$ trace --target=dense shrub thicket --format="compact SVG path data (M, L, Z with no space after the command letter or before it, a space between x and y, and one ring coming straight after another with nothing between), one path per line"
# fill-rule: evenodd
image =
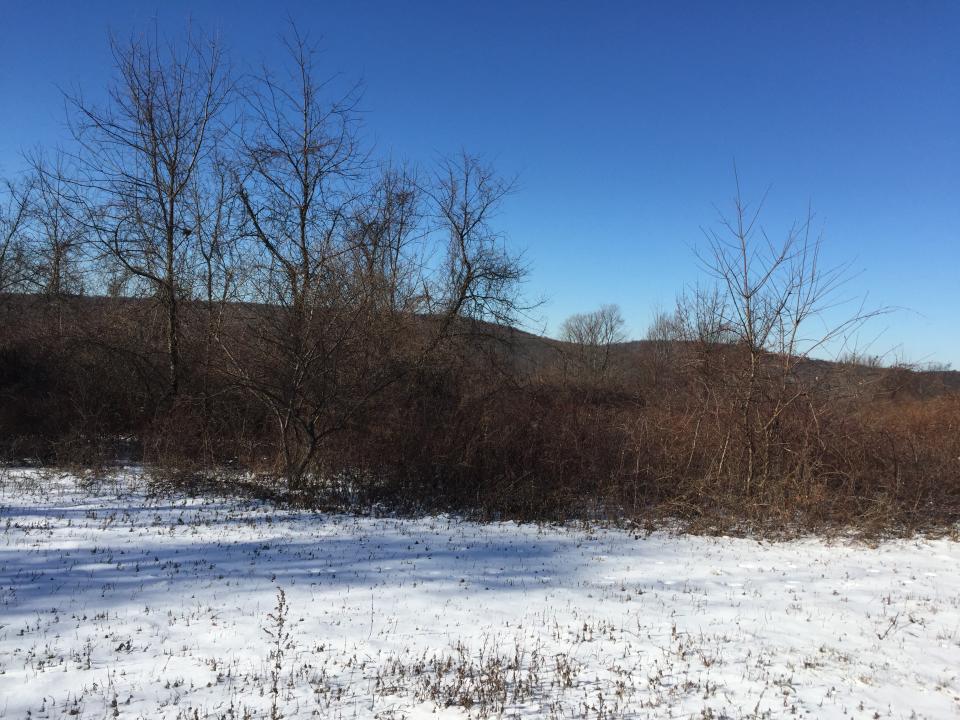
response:
M794 381L803 398L769 426L744 424L742 402L743 351L736 346L709 347L678 341L665 349L648 342L614 346L610 368L600 377L583 370L576 347L519 333L463 331L428 363L411 361L402 372L390 362L396 379L342 423L336 407L328 409L338 428L327 435L302 476L288 477L274 417L213 360L204 362L202 335L186 333L182 390L176 399L165 397L163 331L150 302L75 299L62 304L65 331L52 333L50 299L20 296L8 304L0 370L0 449L7 460L96 467L121 462L145 462L166 479L183 482L218 479L222 488L256 479L258 487L294 501L364 510L376 503L400 511L449 510L487 517L547 520L601 517L647 523L679 518L698 531L727 531L736 527L774 530L853 527L872 532L949 527L960 518L960 395L935 374L824 363L799 366ZM755 418L768 418L776 400L768 395L758 405Z

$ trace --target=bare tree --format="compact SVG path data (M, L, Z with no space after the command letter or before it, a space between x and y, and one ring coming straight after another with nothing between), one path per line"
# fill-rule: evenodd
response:
M316 78L312 49L296 32L287 45L293 71L284 79L266 70L245 93L246 118L240 159L234 178L249 241L248 252L255 265L251 288L252 297L264 305L264 313L253 313L244 332L220 338L233 380L260 400L276 421L282 457L282 468L291 489L299 489L325 437L343 424L342 395L346 377L355 369L343 357L357 347L363 327L362 306L348 271L353 252L350 222L362 192L358 185L364 164L357 137L356 88L330 101L330 88Z
M727 313L727 301L724 289L716 284L696 284L678 295L674 311L665 325L661 328L672 339L696 346L699 351L717 350L719 346L737 343L739 336L735 329L731 327Z
M332 83L318 81L311 48L296 32L288 45L293 70L287 78L265 71L245 96L247 109L242 155L235 180L248 236L248 254L257 265L251 282L252 296L264 305L263 314L249 317L245 332L221 338L233 380L260 400L275 420L283 472L290 488L297 491L312 474L321 444L356 420L375 399L438 350L468 319L507 322L515 306L511 292L524 271L508 253L490 221L509 188L490 168L468 154L442 163L431 184L420 181L412 172L387 169L377 174L369 164L358 139L357 87L335 95Z
M782 415L799 403L805 406L812 428L817 428L820 409L813 402L806 383L800 381L796 370L811 356L844 339L880 311L865 311L861 303L841 313L845 300L840 293L849 277L845 266L824 267L821 261L822 237L813 233L813 214L809 210L803 221L794 224L780 241L770 239L760 222L763 201L751 208L742 197L738 180L732 217L721 217L718 227L705 230L707 250L699 256L706 269L717 281L716 291L697 293L692 304L679 310L685 324L716 348L716 341L730 341L735 361L729 365L727 384L734 397L746 455L744 477L748 493L755 482L764 483L772 469L770 459Z
M594 378L602 377L609 371L611 363L611 353L614 345L623 341L625 337L623 330L624 322L618 305L608 304L595 311L573 315L566 319L561 327L560 338L565 341L574 345L574 358L581 369Z
M117 77L108 89L108 103L98 108L79 95L68 97L71 127L80 148L75 157L79 170L73 181L89 192L95 205L88 206L87 219L101 250L119 264L122 273L151 292L165 310L169 397L177 396L180 378L180 299L188 291L182 282L195 239L188 193L216 143L218 118L230 94L230 82L224 68L221 49L216 42L189 35L183 43L162 42L158 37L138 36L127 42L110 40Z
M358 203L348 229L347 245L350 250L350 277L363 288L364 300L373 310L389 314L421 312L424 298L422 286L425 248L427 232L424 225L423 193L411 171L392 169L388 167L381 174L365 197Z
M512 325L523 308L519 298L519 289L527 270L507 249L504 237L494 228L493 221L503 201L512 191L514 183L504 179L478 157L462 152L459 156L442 160L431 187L426 190L434 208L436 227L445 238L444 265L431 294L431 312L444 318L443 328L448 328L456 317L491 322L500 325Z
M236 303L242 299L243 285L250 271L243 257L242 238L242 208L236 194L229 165L225 159L215 156L208 172L198 175L191 183L187 193L187 219L193 235L192 261L185 270L184 281L192 286L191 294L201 301L192 305L194 312L184 326L191 347L196 351L191 372L196 384L202 431L198 434L208 455L217 444L224 420L221 406L216 406L216 397L223 389L220 379L221 354L219 339Z
M62 334L64 327L63 313L65 298L84 293L83 251L88 235L86 226L82 219L82 206L72 185L67 182L62 155L58 153L52 161L38 153L30 160L34 167L36 191L31 205L29 229L30 239L30 290L38 293L51 300L55 311L58 331Z
M0 298L8 294L22 289L26 276L27 239L25 233L29 220L34 184L30 179L17 182L9 180L4 183L0 200Z
M239 256L242 231L242 207L236 194L228 162L219 157L212 163L209 171L193 180L188 191L186 216L193 238L192 263L187 272L187 278L193 287L192 294L204 302L209 313L220 312L227 301L240 299L243 274Z
M676 368L677 360L680 355L680 345L684 339L678 311L668 312L657 306L654 310L652 319L646 333L645 338L650 347L650 385L656 385L664 381Z

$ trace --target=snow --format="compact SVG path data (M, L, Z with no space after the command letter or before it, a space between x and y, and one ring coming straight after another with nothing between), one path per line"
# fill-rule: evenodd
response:
M74 478L31 471L9 471L0 484L0 716L12 718L269 718L273 702L271 668L278 664L276 715L288 718L689 717L943 718L960 716L960 544L943 538L888 541L876 547L815 539L770 543L749 539L634 534L614 529L471 523L447 517L391 519L318 514L227 498L147 497L135 471L94 487L81 486ZM275 664L275 608L281 587L287 603L289 639Z

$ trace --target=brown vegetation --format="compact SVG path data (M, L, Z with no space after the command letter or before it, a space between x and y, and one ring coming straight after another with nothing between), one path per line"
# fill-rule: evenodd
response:
M749 354L737 345L714 347L676 340L669 345L670 381L652 382L652 368L664 349L651 342L616 345L611 352L613 372L601 380L569 374L569 345L487 326L461 325L454 341L425 359L419 351L443 319L419 317L405 329L421 340L398 337L390 342L390 357L375 356L355 374L344 369L323 419L328 430L294 486L274 485L276 493L295 490L300 501L362 509L378 502L399 510L451 510L491 517L543 520L597 518L653 522L677 517L700 531L726 531L739 527L767 531L853 527L872 532L944 528L960 519L960 394L936 374L818 362L795 371L792 388L803 397L778 413L778 397L764 384L755 412L777 420L761 432L743 424L741 376L749 367ZM181 398L166 410L164 317L150 301L72 298L56 310L51 299L20 295L7 303L3 352L0 356L0 435L6 460L85 465L130 461L145 462L180 478L286 477L283 432L267 405L234 378L232 366L219 351L209 360L203 338L204 304L185 303L184 373ZM231 304L221 324L252 336L238 344L258 342L258 328L275 322L275 307ZM284 368L266 354L249 360L256 377L270 377ZM52 334L57 311L66 317L64 334ZM780 368L773 355L761 363Z
M166 55L144 38L114 49L120 78L103 109L73 100L77 150L50 160L38 155L31 180L6 185L0 216L0 452L5 460L81 465L142 461L180 478L261 476L296 501L458 511L512 518L682 519L702 530L855 527L872 530L944 528L960 520L960 397L956 372L920 373L870 362L827 363L815 357L872 316L859 308L831 323L844 270L824 269L809 217L774 244L759 230L759 213L737 196L732 216L708 232L702 263L714 283L683 295L673 312L658 314L645 343L622 343L622 319L615 305L569 319L559 343L512 329L524 308L518 291L525 271L495 229L495 215L512 185L469 153L441 161L433 172L373 165L357 137L354 89L330 97L304 41L290 42L292 73L264 76L235 88L214 46L193 41Z

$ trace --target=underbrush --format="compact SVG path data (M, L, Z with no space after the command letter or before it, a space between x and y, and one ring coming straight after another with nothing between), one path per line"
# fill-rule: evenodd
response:
M593 377L547 361L531 369L518 367L510 349L478 352L471 360L453 355L434 365L409 370L344 421L334 405L317 426L335 428L323 436L310 463L294 474L284 462L284 447L266 411L214 370L186 378L181 398L167 403L149 385L152 369L147 357L126 365L101 348L86 347L74 356L69 342L59 351L7 351L0 359L11 379L5 387L14 401L0 404L0 456L17 465L26 459L95 476L120 463L147 466L156 489L225 493L298 505L365 513L417 514L443 512L476 519L560 522L587 520L655 527L671 524L696 533L751 533L771 536L804 533L855 533L871 536L950 532L960 523L960 395L942 387L928 393L923 375L900 371L868 377L838 365L780 375L748 375L734 350L680 348L660 370L642 359Z

